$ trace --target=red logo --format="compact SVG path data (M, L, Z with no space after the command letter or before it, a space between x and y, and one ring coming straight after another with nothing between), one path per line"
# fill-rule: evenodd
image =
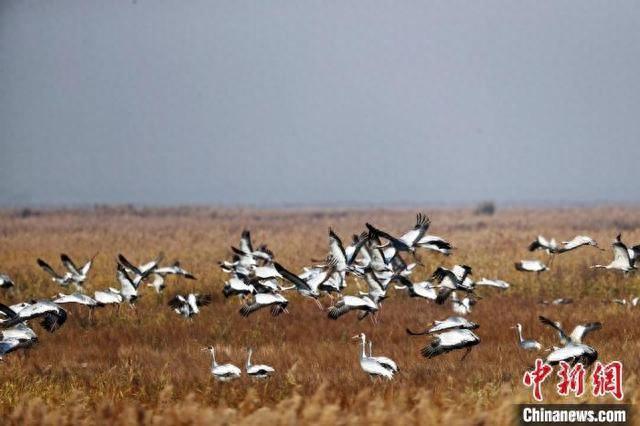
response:
M541 385L543 381L550 375L553 369L551 366L545 363L540 359L536 359L534 369L531 371L526 371L523 380L524 385L528 387L533 387L533 395L534 399L538 401L542 401L543 397L542 398Z
M594 396L604 396L608 393L620 401L623 397L622 382L622 364L618 361L614 361L604 365L600 362L596 362L592 378L592 392Z
M607 364L596 362L591 375L591 387L592 395L596 397L602 397L608 394L621 401L624 395L622 387L622 364L618 361L614 361ZM565 396L572 394L578 397L582 396L585 392L586 376L587 372L584 366L580 363L575 364L572 368L568 362L561 361L559 364L560 369L557 372L558 381L556 388L558 395ZM552 366L546 363L541 359L536 359L535 364L533 369L525 372L523 378L523 384L527 387L531 387L533 396L536 401L543 401L542 388L542 384L546 378L550 376L553 370Z

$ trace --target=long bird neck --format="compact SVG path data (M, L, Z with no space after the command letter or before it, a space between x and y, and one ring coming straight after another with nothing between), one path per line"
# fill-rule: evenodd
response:
M524 340L522 333L522 329L521 327L517 327L517 331L520 343L521 342L525 341Z
M218 366L218 365L215 358L215 350L213 349L211 350L212 360L212 368L214 368Z
M361 342L362 350L361 358L366 358L365 346L366 342L364 337L363 337Z
M250 368L252 364L251 363L252 350L249 350L248 355L248 356L246 364L246 368L248 369Z

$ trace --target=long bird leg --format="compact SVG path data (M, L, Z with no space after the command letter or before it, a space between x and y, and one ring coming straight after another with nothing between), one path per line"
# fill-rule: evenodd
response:
M469 346L466 351L462 358L461 357L460 362L464 361L464 360L470 352L471 352L472 348L473 347Z
M314 301L318 307L321 311L324 311L324 307L323 306L319 300L315 298L313 298Z

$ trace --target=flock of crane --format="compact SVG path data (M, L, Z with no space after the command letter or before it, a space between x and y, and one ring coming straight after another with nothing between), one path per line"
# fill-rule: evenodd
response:
M421 263L416 253L423 250L449 255L454 249L451 243L441 237L427 234L431 221L419 212L414 226L398 238L368 223L364 232L354 236L347 247L333 230L329 229L329 244L326 258L296 274L277 262L273 253L265 244L254 248L249 230L243 231L238 247L231 247L233 258L219 262L221 269L230 275L222 290L224 297L238 296L243 302L239 315L247 317L266 307L274 317L288 312L289 301L283 294L290 290L310 300L333 321L351 312L356 313L359 321L367 317L376 325L381 307L391 288L406 292L408 297L428 300L440 305L450 303L454 315L434 323L423 331L406 330L407 334L414 336L428 335L433 337L420 353L428 359L456 350L465 350L462 361L481 340L475 331L480 325L466 318L480 299L475 290L480 286L506 290L511 286L503 280L483 278L475 281L471 278L472 268L466 265L456 265L451 268L439 267L431 274L431 281L412 282L411 275ZM166 286L165 280L170 275L195 280L195 276L183 268L178 261L162 267L163 255L137 266L121 254L117 256L116 274L120 287L95 291L92 297L85 293L85 285L95 256L79 268L66 253L59 256L65 272L59 272L43 259L37 259L37 264L50 276L51 280L64 288L75 287L74 293L60 293L52 299L33 300L8 306L0 303L0 357L16 350L30 347L37 343L37 335L27 322L40 318L43 329L53 333L65 323L68 314L62 305L77 304L93 309L110 305L119 307L123 302L134 308L143 284L161 294ZM558 334L559 344L548 349L547 362L553 364L564 361L589 365L597 359L597 351L582 341L588 333L602 327L598 321L579 325L568 335L559 323L541 316L540 321ZM360 366L370 376L392 379L399 369L396 363L388 357L372 355L372 341L367 352L367 337L362 333L353 337L361 342ZM550 266L554 257L585 246L600 248L595 240L586 236L578 236L560 245L539 235L529 246L530 251L545 250L551 258ZM640 257L640 244L627 249L619 234L612 244L614 259L610 264L591 267L621 270L626 274L636 270L636 262ZM185 318L192 318L200 312L200 308L211 303L211 294L177 294L168 303L170 308ZM206 347L212 357L211 374L219 380L226 381L242 376L241 369L232 364L217 364L214 347ZM249 377L267 378L276 372L268 365L251 364L252 349L248 349L245 371ZM540 273L550 268L539 260L523 260L515 264L516 270ZM538 341L524 338L522 324L516 324L518 343L523 350L541 351L543 347ZM15 283L6 275L0 273L0 288L11 288ZM354 277L359 289L347 293L349 276ZM320 300L324 295L332 302L326 309ZM568 299L557 299L549 303L557 304L568 303ZM634 306L639 305L637 296L628 302ZM364 292L360 286L361 281L367 286ZM625 305L627 300L614 300Z

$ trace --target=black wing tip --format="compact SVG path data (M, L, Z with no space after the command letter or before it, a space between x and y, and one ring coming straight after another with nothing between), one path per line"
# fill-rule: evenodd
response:
M211 294L205 294L198 297L198 303L203 306L209 305L212 302L213 298Z
M328 314L328 318L332 319L333 320L337 320L341 315L341 314L338 308L332 307L331 309L330 307Z

